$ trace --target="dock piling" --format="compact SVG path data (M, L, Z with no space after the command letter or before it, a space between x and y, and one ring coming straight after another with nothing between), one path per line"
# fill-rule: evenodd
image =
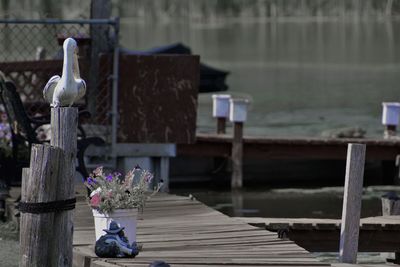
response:
M342 216L340 239L339 261L343 263L356 263L358 249L359 231L361 207L361 201L363 185L363 181L365 158L366 144L356 144L350 143L348 145L346 167L346 171L344 192Z
M23 173L21 193L22 193L19 209L21 213L20 232L20 267L41 266L59 266L57 265L52 265L49 253L52 247L54 220L55 213L46 211L48 204L56 200L56 193L57 181L60 174L61 167L64 156L61 149L52 147L48 145L34 144L32 147L30 165L30 169L24 168Z
M247 108L248 100L244 99L230 99L230 109L229 118L232 123L233 121L233 138L231 158L232 160L232 166L231 189L237 189L242 188L243 182L243 124L247 118Z
M61 174L57 177L56 200L71 200L75 198L75 186L74 182L75 170L75 160L77 152L77 137L78 115L78 108L74 107L51 108L51 145L59 148L64 152L65 157L61 163ZM52 262L51 266L57 266L62 267L72 266L72 262L73 224L73 210L62 210L54 214L54 237L53 235L54 245L52 248Z

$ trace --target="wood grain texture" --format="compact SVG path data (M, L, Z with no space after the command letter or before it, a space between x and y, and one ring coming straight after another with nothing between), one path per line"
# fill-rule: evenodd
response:
M341 229L339 256L339 261L343 263L356 263L357 259L358 245L361 204L365 159L366 144L356 144L350 143L348 146L346 167L346 171L344 192Z
M234 126L234 130L232 144L232 155L231 153L232 167L231 188L236 189L242 188L243 184L243 123L241 122L235 122L233 128Z
M138 256L133 259L100 259L93 254L94 238L93 219L87 204L83 203L78 204L75 219L76 230L74 236L74 257L81 262L86 262L88 266L108 266L148 266L153 260L164 260L172 266L263 266L327 266L328 264L319 262L308 252L291 241L278 239L276 233L262 230L225 215L208 207L193 199L161 193L150 199L138 221L137 231L137 240L143 247Z
M51 108L51 145L59 148L63 151L65 156L61 165L61 175L57 177L56 198L58 200L70 199L75 197L74 187L75 165L75 161L77 150L77 136L78 114L78 109L70 107L63 107L59 108ZM73 210L54 213L54 243L51 249L52 258L52 262L50 266L72 266L72 249L73 227Z
M52 147L48 145L44 145L34 144L32 147L30 165L30 170L24 168L24 174L22 186L22 201L34 203L47 202L56 200L56 184L63 158L63 154L61 149ZM20 234L20 266L23 267L33 266L31 267L52 266L49 252L52 246L54 213L43 213L39 214L21 213Z

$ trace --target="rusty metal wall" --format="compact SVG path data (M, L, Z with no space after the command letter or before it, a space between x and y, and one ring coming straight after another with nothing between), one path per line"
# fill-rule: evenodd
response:
M120 60L120 76L118 104L120 121L118 131L118 142L125 143L193 143L195 139L198 89L199 77L199 57L187 55L121 55Z

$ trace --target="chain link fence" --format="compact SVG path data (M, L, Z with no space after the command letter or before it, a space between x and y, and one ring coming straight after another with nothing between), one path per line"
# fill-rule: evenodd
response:
M107 141L112 142L112 123L113 105L113 90L116 90L116 83L113 82L113 78L118 76L113 66L114 58L117 54L114 50L118 49L118 30L119 24L117 20L78 20L74 21L52 20L0 20L0 71L4 73L7 78L15 82L19 93L27 111L30 116L49 114L49 103L44 102L42 91L49 78L55 75L61 75L63 54L62 45L65 38L72 37L77 40L79 51L79 62L82 78L87 82L87 92L84 100L77 103L80 109L90 110L91 116L81 121L88 135L102 136Z

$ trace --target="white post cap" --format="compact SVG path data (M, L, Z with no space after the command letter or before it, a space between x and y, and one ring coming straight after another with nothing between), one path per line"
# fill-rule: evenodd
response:
M397 126L399 123L400 107L400 103L396 102L383 102L382 105L383 105L382 120L382 124L385 125L392 125Z
M231 97L231 95L227 94L214 94L212 95L213 101L213 117L222 118L228 118L229 116L229 110L230 108L229 101Z
M230 111L229 118L231 122L245 122L247 118L247 108L249 101L250 100L244 99L230 99Z

